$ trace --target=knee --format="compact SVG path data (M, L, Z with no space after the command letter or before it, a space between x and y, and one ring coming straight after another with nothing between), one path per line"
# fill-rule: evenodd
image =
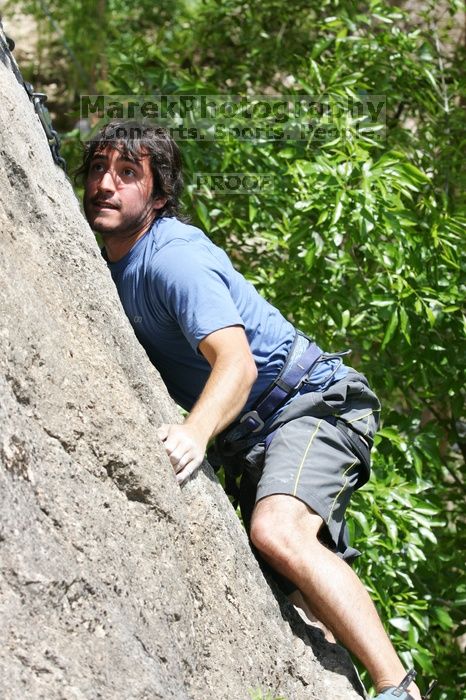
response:
M273 562L278 562L297 557L305 539L307 548L312 545L312 534L302 527L301 519L288 511L272 507L256 508L252 518L250 534L252 543L265 558Z
M260 553L267 557L271 557L278 550L285 548L286 533L290 529L285 527L281 527L273 512L254 512L251 524L250 535L251 541L254 546Z

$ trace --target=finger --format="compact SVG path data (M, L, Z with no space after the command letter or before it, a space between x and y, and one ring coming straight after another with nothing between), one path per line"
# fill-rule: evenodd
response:
M167 443L165 443L166 452L169 458L170 462L176 471L178 471L186 466L187 463L193 458L194 454L193 450L188 446L182 443L177 445L172 449L168 448Z
M202 463L202 458L192 458L184 468L176 473L177 482L181 485L191 476Z
M166 424L162 424L156 431L157 436L161 441L165 441L168 437L169 429L170 426Z
M189 452L190 446L181 441L177 435L169 435L164 442L165 451L169 458L172 465L178 464L182 457Z
M175 464L172 462L173 467L174 465L175 472L179 472L185 468L186 468L188 464L189 464L193 457L192 453L188 452L187 452L181 456ZM171 457L170 460L171 462Z
M170 435L164 443L165 449L173 465L178 464L186 456L192 457L196 455L195 447L191 441L187 441L178 435Z
M170 464L171 463L175 471L176 472L180 471L185 465L186 461L186 459L182 466L181 464L180 464L183 459L183 454L179 455L178 453L173 453L175 454L169 455Z
M173 440L171 444L167 441L164 443L166 452L173 467L177 467L183 459L183 465L185 465L188 459L192 456L188 447L182 443L177 443L179 442Z

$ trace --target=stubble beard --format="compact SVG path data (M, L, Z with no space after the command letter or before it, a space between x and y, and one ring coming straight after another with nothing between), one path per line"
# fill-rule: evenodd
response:
M157 213L149 205L139 213L130 212L124 213L119 209L113 210L119 213L118 223L112 223L113 214L110 214L109 221L106 221L106 215L101 212L96 213L93 209L92 202L84 200L84 210L86 218L92 230L102 235L103 239L110 238L131 238L131 236L145 228L149 227L157 217Z

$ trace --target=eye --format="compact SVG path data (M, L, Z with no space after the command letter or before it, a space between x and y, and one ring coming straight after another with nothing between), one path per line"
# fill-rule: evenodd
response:
M135 174L136 174L134 169L127 167L126 166L123 170L123 175L129 177L135 176Z
M90 167L91 172L102 172L104 168L103 164L100 162L96 162L92 164L91 165L91 169Z

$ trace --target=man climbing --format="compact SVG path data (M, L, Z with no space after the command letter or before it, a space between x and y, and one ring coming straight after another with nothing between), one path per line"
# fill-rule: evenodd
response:
M378 424L379 402L362 375L342 363L342 354L328 354L295 328L232 267L227 255L199 230L177 219L182 182L180 152L165 129L136 122L112 122L86 145L80 172L85 182L84 208L90 226L104 238L103 253L134 331L174 399L190 413L181 425L163 425L158 432L181 485L202 462L210 439L216 437L216 456L223 461L233 483L232 467L243 466L239 499L252 544L266 563L277 573L285 592L298 590L309 608L367 668L381 699L421 700L419 689L409 679L393 694L406 675L365 589L348 563L359 553L349 545L344 516L350 495L368 479L370 447Z

